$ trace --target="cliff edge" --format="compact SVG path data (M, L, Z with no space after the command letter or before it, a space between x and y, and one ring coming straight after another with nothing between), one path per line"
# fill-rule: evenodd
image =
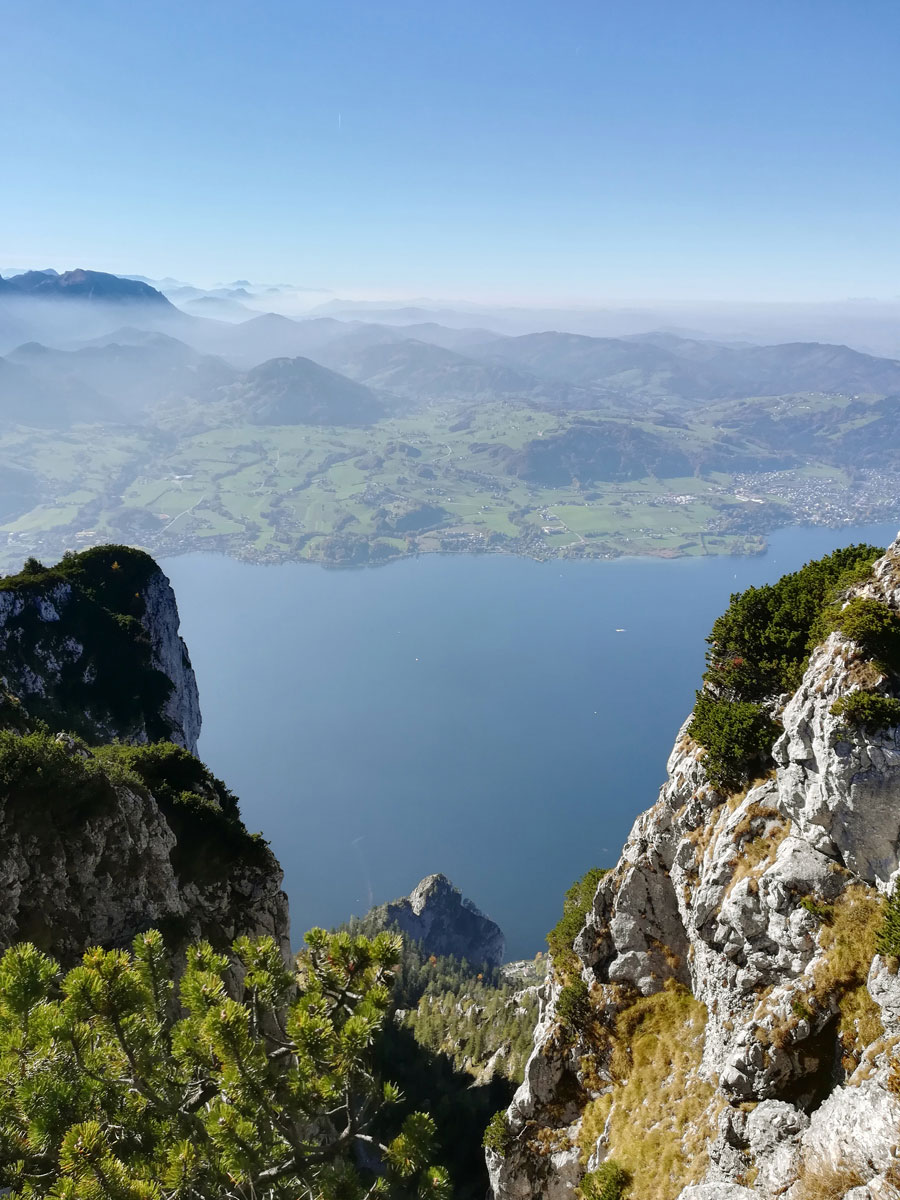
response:
M66 556L58 565L48 568L32 559L18 575L0 578L0 680L28 714L58 731L74 732L93 743L120 740L135 743L168 740L196 754L201 722L197 684L186 646L180 637L177 605L169 581L150 556L125 546L105 546Z
M271 934L289 955L289 922L280 866L262 838L247 833L234 795L194 757L200 725L197 685L186 648L180 637L177 607L169 582L152 559L138 551L113 545L70 556L51 569L30 561L21 574L0 579L0 897L0 948L25 938L68 964L90 945L125 945L142 929L159 926L173 947L203 937L222 950L241 934Z
M900 657L900 540L828 603L830 629L798 667L799 682L787 692L729 710L735 722L771 724L778 738L741 781L727 785L712 767L717 749L698 744L692 720L680 730L657 803L637 819L618 863L600 881L567 961L555 961L525 1078L505 1116L492 1125L487 1158L496 1200L629 1195L630 1200L838 1200L882 1200L900 1195L900 977L897 958L885 953L885 900L900 876ZM747 674L745 658L735 654L726 667ZM777 613L759 636L770 637Z

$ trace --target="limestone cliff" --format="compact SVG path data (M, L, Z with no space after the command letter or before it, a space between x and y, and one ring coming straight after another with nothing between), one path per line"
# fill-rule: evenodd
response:
M144 928L159 926L175 945L203 936L223 949L239 934L271 933L289 954L289 923L280 867L265 842L244 829L235 798L193 755L200 726L197 686L186 649L179 636L177 607L168 581L150 557L123 547L106 547L70 557L51 570L32 562L23 573L0 582L0 948L24 937L68 963L90 944L122 945Z
M120 740L134 742L169 740L195 753L201 724L197 685L187 650L180 636L177 606L168 580L150 556L123 546L107 546L70 556L51 569L31 561L21 574L0 579L0 681L32 717L39 718L55 729L75 732L92 742Z
M553 972L525 1078L500 1128L493 1131L488 1163L496 1200L574 1197L585 1172L616 1164L632 1175L629 1195L638 1200L747 1200L757 1198L880 1200L900 1196L900 979L896 961L875 955L875 932L882 920L883 898L900 876L900 729L851 724L840 714L846 696L862 690L880 698L898 695L897 676L876 665L858 642L834 631L812 652L798 688L772 701L772 712L783 727L770 768L737 792L717 791L705 773L705 752L682 727L668 764L668 778L655 805L637 819L616 868L603 877L574 946L573 971ZM865 597L900 612L900 539L839 602Z

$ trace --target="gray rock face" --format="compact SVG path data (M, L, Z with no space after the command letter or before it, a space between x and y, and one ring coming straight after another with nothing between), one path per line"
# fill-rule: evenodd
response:
M164 715L171 729L171 740L196 755L201 725L201 716L197 683L186 644L179 634L180 621L175 596L167 576L160 570L149 579L144 591L145 612L142 622L150 640L153 665L172 681L172 690L164 709Z
M127 718L118 715L110 701L110 682L104 673L109 663L103 659L103 626L95 628L84 617L91 607L75 582L50 579L30 587L5 590L0 586L0 681L22 704L42 717L57 713L64 728L66 710L78 709L75 718L88 723L95 742L119 740L137 744L165 738L196 754L201 721L197 683L186 647L179 634L179 617L174 593L164 573L147 558L148 568L134 597L149 646L148 670L162 672L171 687L159 710L151 713L130 712Z
M458 890L444 874L434 874L423 879L408 897L385 905L382 911L389 922L397 925L409 938L420 943L427 954L465 959L473 965L485 963L497 967L503 960L505 940L501 929Z
M282 871L274 856L262 845L250 856L219 853L214 843L188 847L206 861L190 871L176 865L178 839L153 795L124 786L111 787L88 811L55 811L50 821L44 813L24 811L14 804L0 804L0 949L18 940L29 940L67 964L73 961L90 945L127 945L140 930L159 926L171 943L180 944L203 937L222 950L241 934L274 936L286 957L290 952L287 897L281 890Z
M248 837L235 816L227 829L211 820L192 823L186 810L160 803L149 788L119 782L98 772L71 784L17 786L14 781L0 792L0 948L25 938L69 964L89 945L126 945L138 931L157 925L175 946L202 937L223 949L241 934L274 936L286 957L290 954L288 911L280 866L265 844ZM116 548L90 560L94 571L112 573L110 603L128 605L121 647L141 672L124 705L117 703L115 665L100 642L116 619L83 586L50 573L0 591L0 728L8 721L15 730L17 715L40 716L58 729L76 728L91 745L117 740L137 744L166 739L195 754L201 719L196 680L179 629L177 606L169 582L153 561L137 552ZM55 740L71 759L92 760L94 752L61 731ZM145 679L162 703L142 709L132 696Z
M575 947L599 1024L614 1031L616 1016L667 994L691 995L706 1015L701 1049L655 1117L653 1092L622 1113L622 1057L615 1066L607 1037L585 1028L565 1036L557 1012L559 985L550 981L525 1078L506 1114L512 1149L502 1158L491 1152L488 1163L495 1200L534 1200L548 1194L546 1145L562 1160L568 1147L593 1169L622 1150L622 1128L645 1121L653 1138L670 1121L665 1144L672 1153L671 1200L735 1200L853 1196L854 1200L898 1195L897 1148L900 1143L900 982L893 963L871 958L871 930L878 917L878 900L900 877L900 730L850 730L830 711L836 700L863 685L890 693L890 684L848 639L834 633L813 654L799 688L780 708L784 731L775 748L776 769L742 794L724 797L705 778L702 749L681 729L657 803L637 820L615 869L602 878ZM900 611L900 539L876 565L872 580L853 590ZM686 1128L671 1116L671 1104L694 1097ZM565 1187L585 1169L568 1159L563 1174ZM694 1026L673 1032L673 1055ZM822 1190L807 1192L805 1180L819 1173Z

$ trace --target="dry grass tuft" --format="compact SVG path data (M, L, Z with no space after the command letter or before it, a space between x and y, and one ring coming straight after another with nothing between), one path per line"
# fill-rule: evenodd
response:
M609 1122L608 1154L634 1177L628 1200L670 1200L685 1186L701 1178L707 1165L706 1142L713 1133L715 1116L710 1109L715 1089L699 1077L707 1016L705 1008L688 990L670 980L662 991L648 997L641 997L616 1016L610 1066L615 1083L610 1090L587 1106L579 1142L587 1157Z
M875 890L858 883L847 888L835 902L833 919L830 924L822 927L818 938L825 957L813 969L814 984L811 999L823 1002L837 995L841 1016L838 1030L844 1052L844 1067L849 1072L855 1070L866 1047L885 1035L879 1009L868 993L866 981L875 951L875 936L882 920L883 900Z
M844 1164L833 1165L828 1163L816 1162L803 1165L801 1175L793 1195L795 1200L842 1200L851 1189L867 1182L857 1169Z
M729 895L740 881L749 877L756 879L774 862L778 847L790 832L790 821L777 811L753 804L735 830L735 841L739 842L742 836L753 831L753 826L764 821L762 831L739 847L739 855L732 878L727 889Z
M733 837L736 842L740 841L753 831L754 824L761 822L766 823L783 821L783 818L777 809L754 802L749 804L740 821L733 831Z
M874 688L885 677L871 660L860 659L851 662L847 671L847 685L857 684L864 689Z

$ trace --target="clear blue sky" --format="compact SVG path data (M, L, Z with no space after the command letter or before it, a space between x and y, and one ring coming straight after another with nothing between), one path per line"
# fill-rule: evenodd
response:
M556 302L688 298L807 299L900 294L900 4L895 0L450 0L0 0L0 264L80 266L211 281L241 277L330 287L343 294L423 295Z

